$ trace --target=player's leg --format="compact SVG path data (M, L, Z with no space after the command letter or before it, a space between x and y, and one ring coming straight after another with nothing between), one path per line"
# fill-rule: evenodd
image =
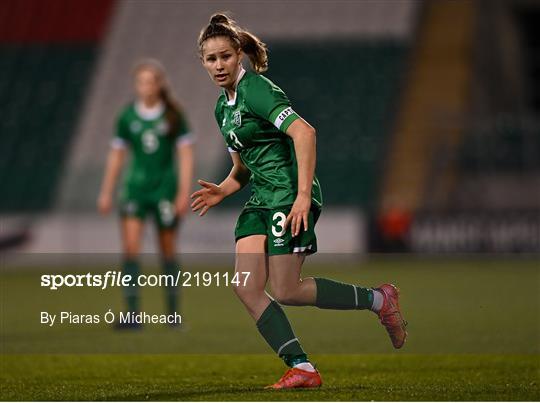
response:
M237 240L236 244L235 267L235 273L241 281L232 287L237 296L244 305L252 318L257 321L270 302L270 299L265 292L265 288L268 276L267 261L267 257L265 251L266 235L250 235ZM245 277L247 279L244 284Z
M278 388L320 386L320 376L315 370L308 372L297 367L307 363L307 357L294 333L284 312L280 306L266 294L265 287L268 276L268 261L265 249L267 240L265 235L252 235L238 240L236 246L236 259L235 270L241 278L245 278L245 272L250 273L244 286L243 282L234 288L237 295L255 321L260 333L270 346L287 365L292 368L281 380L271 387Z
M305 259L305 253L290 253L282 255L273 255L269 257L269 282L273 297L281 304L285 305L302 306L312 306L316 304L317 287L314 278L301 279L301 271L302 265Z
M317 241L315 231L315 226L321 210L311 210L308 216L308 231L302 231L298 236L293 237L290 230L284 227L285 219L291 208L284 208L271 211L271 230L268 241L268 247L270 258L270 283L274 296L285 305L311 305L327 309L373 309L378 300L379 293L370 289L323 278L311 278L301 279L301 267L306 254L317 252Z
M140 273L140 267L138 259L141 248L141 242L144 225L143 220L135 216L124 216L121 221L123 250L124 259L123 260L123 274L127 274L131 276L132 284L136 284ZM123 288L128 310L130 312L140 312L139 293L139 287L135 285L129 286Z
M162 270L165 275L176 277L178 270L180 270L177 258L176 243L177 235L178 219L175 213L172 198L167 198L159 201L154 207L154 213L158 229L158 238L161 255L161 260ZM180 289L172 284L164 286L167 314L174 314L178 311Z
M290 366L294 366L295 362L306 361L306 355L293 331L287 318L281 307L266 294L265 289L268 277L268 259L267 255L268 229L268 211L247 209L242 212L238 220L235 231L236 242L236 265L235 269L240 278L245 278L245 272L250 274L244 286L243 282L235 288L235 292L255 321L259 332L275 352Z
M163 274L170 276L176 277L178 270L180 270L179 264L176 255L176 229L159 229L158 235L160 251L161 251L161 262ZM164 287L167 313L172 314L179 311L179 299L180 289L169 283Z
M316 253L317 243L314 229L320 211L312 210L309 215L308 230L301 232L299 236L293 238L290 232L280 226L282 220L288 213L288 209L272 211L272 233L269 237L268 243L270 272L269 277L271 288L276 299L285 305L313 305L322 309L351 310L370 310L376 313L388 332L394 347L400 348L405 341L407 334L405 330L406 323L402 317L399 306L397 288L389 284L385 284L377 288L369 288L325 278L301 278L301 268L304 258L304 253Z
M303 282L300 278L301 267L305 257L304 253L291 254L285 255L269 256L269 278L273 295L276 300L271 302L270 307L280 312L286 320L285 314L278 303L285 303L289 304L297 302L302 305L308 305L313 304L316 291L312 279L308 279L308 282L299 286ZM321 386L322 382L320 375L313 365L309 361L307 355L303 350L291 329L289 334L280 341L280 346L277 351L280 356L290 368L281 379L269 387L274 389L316 387ZM287 273L287 279L283 278L282 273ZM268 324L267 326L275 327L275 325ZM289 340L284 342L285 338Z

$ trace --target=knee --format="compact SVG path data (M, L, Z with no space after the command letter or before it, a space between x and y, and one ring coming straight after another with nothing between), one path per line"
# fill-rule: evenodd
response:
M125 257L129 259L133 259L136 258L139 254L139 247L137 244L127 243L126 244L124 248L124 253Z
M259 293L257 289L256 291L253 287L246 287L241 284L239 285L233 285L233 290L238 298L244 303L247 304L251 301L256 299Z
M162 252L162 257L166 260L172 260L175 256L175 251L172 249L162 249L161 254Z
M124 244L123 246L125 255L132 258L137 256L139 254L140 250L140 241L134 236L126 236L124 239Z
M278 303L284 305L299 305L299 300L297 296L297 288L281 288L273 291L273 296Z

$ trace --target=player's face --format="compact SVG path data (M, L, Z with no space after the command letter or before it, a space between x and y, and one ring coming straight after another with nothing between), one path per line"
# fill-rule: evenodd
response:
M161 82L158 76L155 72L150 69L144 69L144 68L137 72L135 79L135 88L137 96L142 100L154 100L158 98L161 87Z
M233 88L239 72L242 55L241 50L237 50L233 47L230 38L222 36L210 38L203 43L202 61L203 65L206 69L212 80L219 86L225 88Z

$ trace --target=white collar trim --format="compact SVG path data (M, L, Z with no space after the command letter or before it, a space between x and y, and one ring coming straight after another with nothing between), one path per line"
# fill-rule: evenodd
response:
M135 104L135 110L141 119L146 120L154 120L161 116L165 110L165 106L163 102L159 101L156 105L150 108L146 107L142 102L138 101Z
M237 96L237 89L236 91L239 82L245 74L247 72L246 71L241 65L241 68L235 83L235 92L234 96L231 100L227 100L227 104L228 106L232 106L235 105ZM225 93L225 94L227 98L227 94L225 90L224 89Z

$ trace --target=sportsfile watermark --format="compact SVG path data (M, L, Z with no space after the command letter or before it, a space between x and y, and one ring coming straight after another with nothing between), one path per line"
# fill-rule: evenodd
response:
M89 272L82 274L42 274L40 286L53 290L58 290L64 287L94 287L104 290L108 288L119 287L133 287L137 286L144 287L200 287L241 286L245 287L252 272L237 272L233 273L225 272L191 272L179 270L174 274L141 274L137 276L122 273L121 271L111 270L104 273L93 273Z
M238 298L256 282L267 279L266 293L280 302L295 333L311 354L386 354L394 350L376 315L368 310L333 310L308 307L289 307L286 293L280 293L274 259L255 254L245 254L239 259L235 254L185 254L176 257L174 266L166 267L160 254L142 254L138 262L139 273L122 270L123 254L48 254L3 255L0 261L0 298L3 304L0 319L0 347L4 354L266 354L272 351L261 339L250 314ZM351 259L351 255L322 254L306 257L301 278L325 278L362 287L373 287L392 280L399 288L405 318L409 321L410 338L402 351L413 354L446 353L505 354L538 354L538 328L539 306L534 302L538 292L538 258L449 261L396 258ZM520 289L519 298L508 301L499 297L503 286ZM436 296L436 307L427 310L425 300ZM471 281L482 295L481 301L471 291ZM513 332L492 332L504 328L512 328ZM484 343L487 333L495 343ZM462 281L464 273L472 277L466 282ZM524 325L511 327L517 320Z

